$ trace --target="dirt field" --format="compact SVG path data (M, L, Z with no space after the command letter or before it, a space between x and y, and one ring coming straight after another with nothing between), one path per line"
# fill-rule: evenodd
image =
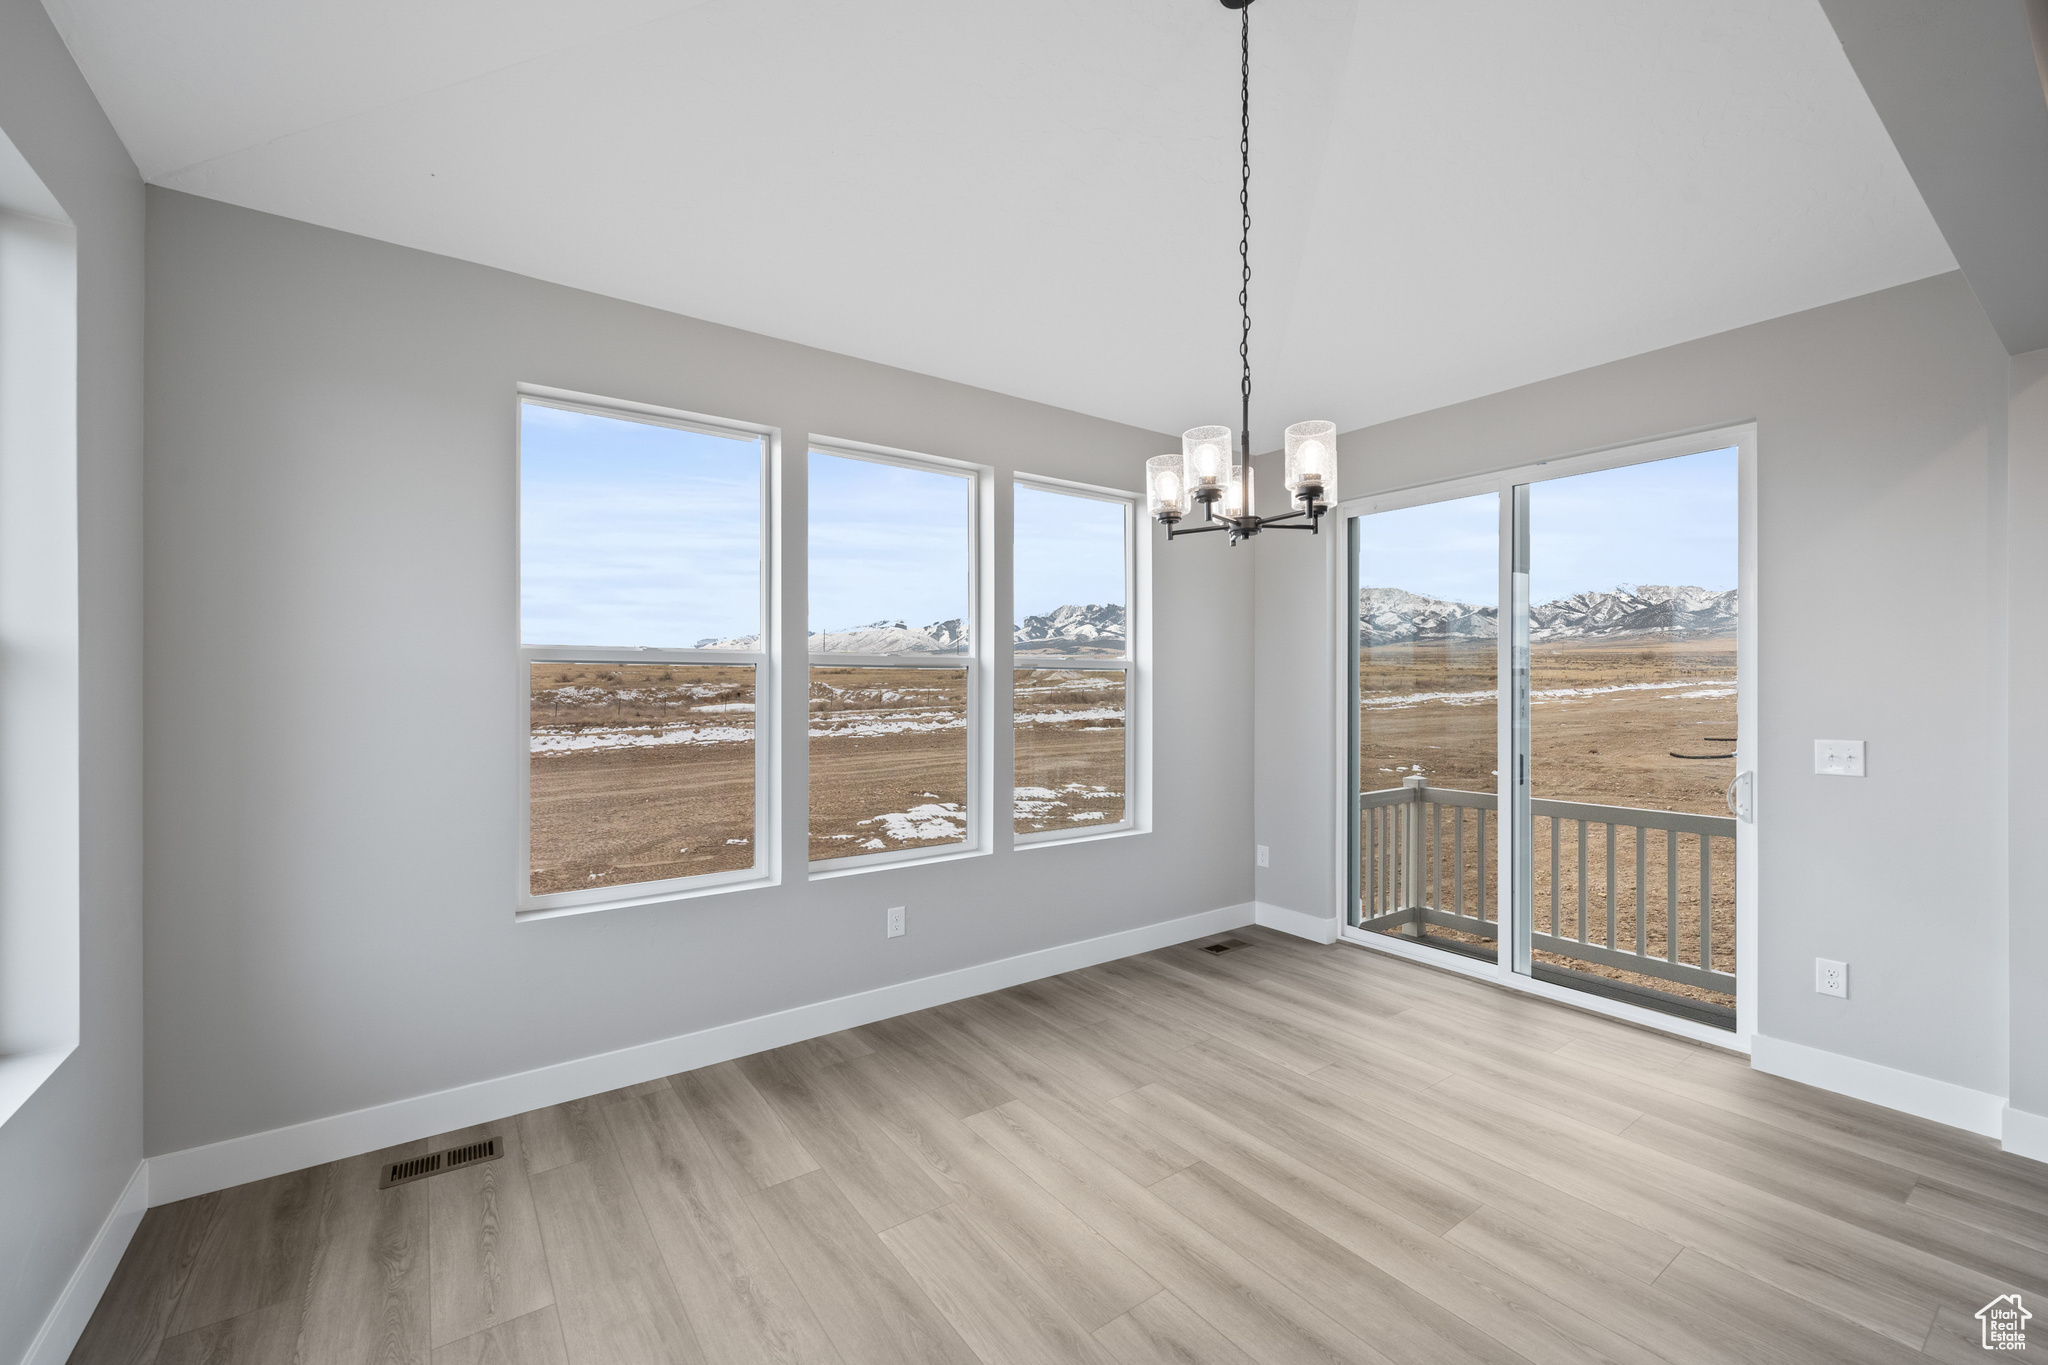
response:
M1125 686L1121 671L1057 670L1019 670L1014 678L1015 754L1015 790L1014 829L1018 833L1115 825L1125 819Z
M822 667L810 669L810 858L819 861L887 850L964 842L966 835L966 706L964 669L879 669Z
M753 669L742 666L585 664L537 664L531 672L531 889L537 895L743 869L754 866ZM966 836L966 752L964 669L813 668L807 741L811 763L809 849L812 860L961 842ZM1120 671L1023 669L1016 674L1017 831L1022 832L1112 825L1124 815L1123 679Z
M553 664L531 665L531 890L534 895L654 881L752 867L754 827L753 669L749 666Z
M1531 657L1532 786L1537 798L1724 815L1723 790L1734 775L1734 759L1676 759L1670 754L1732 754L1735 719L1735 641L1731 638L1536 646ZM1434 786L1493 793L1496 752L1495 650L1491 641L1448 646L1391 646L1366 651L1361 662L1360 762L1365 790L1394 787L1419 772ZM1579 938L1578 822L1537 817L1535 824L1536 930ZM1714 968L1729 972L1734 967L1734 865L1732 840L1717 839L1711 852L1709 908ZM1684 834L1678 856L1680 958L1698 962L1698 839ZM1605 825L1588 824L1586 939L1606 942L1608 909ZM1636 912L1634 831L1618 829L1614 906L1616 947L1634 947ZM1667 936L1665 843L1654 831L1645 855L1649 902L1643 936L1649 953L1662 957ZM1489 918L1498 912L1493 870L1477 863L1478 812L1465 812L1466 913L1477 912L1479 877L1486 877ZM1733 998L1540 952L1539 960L1728 1006ZM1441 849L1445 904L1452 902L1454 828L1445 813ZM1497 845L1492 813L1487 813L1489 855ZM1551 867L1552 838L1559 842L1554 894Z

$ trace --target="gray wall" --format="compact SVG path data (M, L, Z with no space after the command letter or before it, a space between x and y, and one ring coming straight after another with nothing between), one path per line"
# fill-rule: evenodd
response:
M28 1103L0 1127L0 1359L14 1360L24 1351L142 1156L141 775L141 589L143 190L135 170L36 0L0 0L0 127L58 200L77 229L79 284L78 452L80 801L80 1044Z
M1161 556L1157 601L1155 833L1047 849L808 882L802 874L802 747L790 745L785 772L785 882L778 887L535 922L512 920L518 752L506 684L514 626L513 385L525 381L772 424L791 442L800 499L803 433L812 432L1138 489L1143 459L1167 447L1156 434L201 199L152 189L149 220L148 546L148 1150L162 1153L484 1079L1251 899L1249 762L1251 565L1200 542ZM908 936L884 939L882 909L909 905Z
M2008 475L2009 615L2009 728L2010 876L2011 1105L2030 1114L2048 1116L2048 978L2048 793L2039 776L2048 760L2048 631L2043 630L2039 601L2048 579L2048 349L2017 356L2011 366Z
M1255 842L1269 847L1270 866L1255 871L1258 902L1321 917L1335 917L1338 898L1335 844L1338 834L1333 799L1343 767L1343 740L1325 742L1336 702L1333 682L1337 651L1329 594L1343 589L1343 520L1333 517L1317 535L1264 533L1250 544L1259 582L1256 613ZM1261 514L1277 515L1287 510L1281 457L1269 455L1254 459ZM1349 466L1340 470L1340 488L1349 497L1362 490L1341 481L1350 477Z
M1759 1031L1997 1095L2007 1088L2006 880L2004 735L2004 460L2008 359L1966 283L1953 273L1348 434L1340 442L1348 497L1751 419L1759 424ZM1259 658L1259 827L1277 866L1258 877L1259 899L1322 915L1332 903L1329 786L1299 780L1334 745L1327 727L1295 724L1268 700L1312 665L1313 636L1287 634L1299 643ZM1258 614L1288 614L1322 569L1294 546L1259 547ZM1812 775L1812 739L1866 738L1870 775L1858 783ZM1813 993L1812 958L1823 955L1852 963L1852 997L1845 1002Z

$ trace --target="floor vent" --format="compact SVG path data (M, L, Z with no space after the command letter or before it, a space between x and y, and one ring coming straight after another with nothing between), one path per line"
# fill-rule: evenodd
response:
M1239 948L1248 947L1252 945L1246 941L1233 938L1219 942L1203 945L1203 951L1215 954L1219 954Z
M500 1138L493 1136L482 1141L384 1165L379 1188L385 1189L445 1172L497 1159L502 1151Z

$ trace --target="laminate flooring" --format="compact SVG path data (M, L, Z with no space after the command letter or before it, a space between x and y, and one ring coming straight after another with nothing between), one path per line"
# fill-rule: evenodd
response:
M1982 1139L1749 1070L1745 1059L1346 945L1319 947L1252 928L1228 954L1169 948L420 1142L164 1206L149 1212L72 1358L81 1365L503 1365L1225 1363L1893 1362L1977 1358L1975 1311L2008 1291L2048 1301L2048 1171ZM502 1159L380 1192L380 1163L494 1133L509 1146Z

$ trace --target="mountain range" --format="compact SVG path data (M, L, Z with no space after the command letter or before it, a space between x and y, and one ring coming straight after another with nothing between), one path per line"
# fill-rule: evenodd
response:
M1125 646L1125 612L1120 604L1066 604L1045 615L1030 616L1014 629L1014 647L1019 652L1067 655L1121 654ZM965 626L959 618L915 627L900 619L884 619L848 629L811 633L811 652L866 654L956 654L966 651ZM759 636L699 639L696 648L751 650L759 648Z
M1530 608L1530 642L1622 638L1640 635L1705 637L1732 633L1737 620L1737 590L1713 591L1694 586L1622 585L1611 591L1587 591ZM1388 644L1498 638L1498 622L1495 608L1426 597L1398 588L1361 588L1359 614L1362 645L1371 646Z

